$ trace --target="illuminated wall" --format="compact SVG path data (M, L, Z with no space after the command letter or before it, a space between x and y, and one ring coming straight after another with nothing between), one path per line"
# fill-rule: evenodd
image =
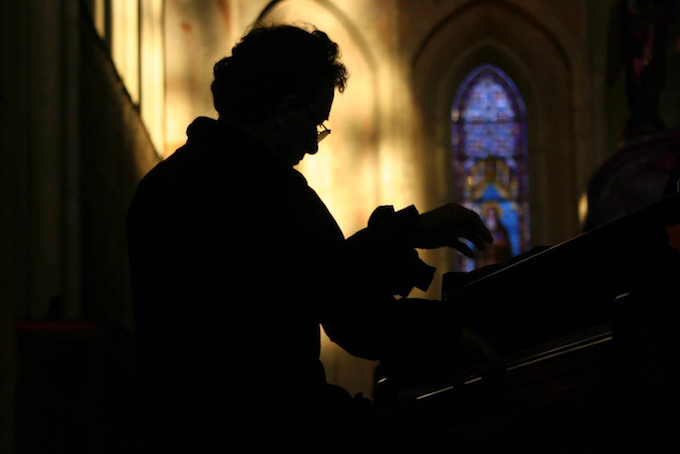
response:
M351 73L345 93L337 94L327 125L335 132L320 145L320 152L313 156L306 156L299 166L299 170L306 176L311 186L318 192L338 221L347 235L366 225L367 219L377 202L380 176L378 166L380 155L378 136L379 132L376 81L376 58L357 30L347 29L342 23L341 12L327 9L312 1L282 2L265 16L262 22L267 23L285 22L314 24L318 28L327 32L340 46L343 60Z
M225 10L218 1L201 1L201 8L196 8L195 3L175 0L165 0L164 22L165 76L164 82L166 91L165 142L163 156L167 157L186 142L186 128L196 117L201 115L216 118L216 113L213 107L210 85L213 79L212 71L214 63L228 53L233 45L229 31L231 26L224 14Z
M149 135L159 155L164 157L166 146L165 140L166 104L166 77L164 19L164 0L118 0L114 1L92 0L90 5L93 24L100 37L108 47L118 74L132 103L138 107Z
M382 41L373 36L364 29L357 28L348 15L348 11L357 10L360 6L351 2L338 2L334 4L304 0L280 2L265 14L261 22L309 23L326 32L340 47L343 60L350 74L346 90L336 96L328 124L334 133L321 144L319 154L305 157L298 167L325 202L347 236L364 227L373 209L380 204L390 204L400 208L413 202L403 170L404 166L402 152L399 148L399 135L392 124L404 109L399 103L400 98L392 93L396 71L391 65L389 54ZM323 335L322 342L322 359L330 380L344 385L352 392L369 392L372 387L374 363L349 356ZM377 22L381 19L380 11L364 7L365 20Z
M347 237L365 226L374 208L382 204L392 204L398 209L413 203L421 207L419 172L415 171L408 146L410 129L407 120L411 108L403 70L397 66L394 57L396 41L385 38L395 36L394 25L385 14L389 1L355 1L327 2L310 0L205 2L200 10L189 8L185 2L168 0L165 5L166 47L166 66L167 108L166 131L166 155L184 143L186 126L198 115L216 116L209 91L213 63L231 52L231 48L259 17L264 22L286 22L311 24L324 31L339 44L344 62L350 73L347 89L337 96L327 125L333 130L333 134L321 144L319 154L305 157L298 167L326 203ZM322 357L330 380L347 387L350 391L370 394L375 363L352 357L333 344L324 335ZM433 288L432 295L436 295L439 289Z
M212 65L223 56L230 54L232 46L261 15L263 22L298 22L313 25L327 32L339 45L350 74L347 90L336 97L328 125L335 132L322 144L319 154L305 157L299 168L330 208L347 236L364 227L372 210L379 204L391 204L400 207L417 202L415 190L419 185L407 171L404 161L404 137L409 131L403 127L403 113L408 111L406 91L387 46L381 36L393 33L384 17L383 2L323 2L304 0L271 2L263 1L240 1L204 2L201 9L192 8L185 2L167 0L165 4L166 90L166 156L184 143L186 126L198 115L216 117L209 88L212 77ZM355 16L361 10L365 19L380 25L373 29L359 28Z

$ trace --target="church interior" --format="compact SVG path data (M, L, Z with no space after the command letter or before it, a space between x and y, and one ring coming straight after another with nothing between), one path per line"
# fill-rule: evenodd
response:
M536 249L560 245L654 204L669 192L669 177L679 174L680 136L680 0L27 0L0 3L0 119L2 216L0 314L0 452L58 452L67 443L71 452L113 452L96 448L102 439L124 438L124 424L105 416L99 408L124 399L109 388L127 380L134 337L125 225L126 208L141 177L186 142L186 127L198 116L216 117L210 90L213 64L227 54L249 27L257 23L309 24L326 32L339 46L350 76L345 92L337 94L327 126L334 131L315 156L307 156L298 166L348 236L364 227L373 209L381 204L401 208L414 204L421 212L454 201L477 209L491 223L504 226L489 262L466 262L453 250L421 250L421 258L438 269L431 287L418 296L441 299L449 276L469 273L483 263L503 263ZM378 363L353 357L324 337L321 356L330 382L374 398ZM586 259L576 262L585 279L567 284L586 294L600 282ZM642 238L620 236L617 252L652 247ZM680 252L679 221L674 213L664 226ZM267 263L262 261L263 288L252 289L254 295L266 290ZM523 289L541 284L528 278L511 288ZM631 255L652 269L655 257ZM611 334L599 331L593 335L602 346ZM506 295L506 304L522 304L522 300ZM657 329L674 330L667 319ZM677 435L680 421L670 424ZM650 337L667 339L652 330ZM536 314L532 324L543 323Z

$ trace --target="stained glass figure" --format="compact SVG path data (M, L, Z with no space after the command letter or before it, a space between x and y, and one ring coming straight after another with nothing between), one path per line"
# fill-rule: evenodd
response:
M478 254L474 261L461 256L456 267L461 271L468 271L480 266L504 262L516 255L527 250L530 243L525 111L523 100L513 81L498 66L483 64L472 70L458 89L451 111L453 164L455 193L457 202L474 210L484 219L494 236L494 242L488 250Z

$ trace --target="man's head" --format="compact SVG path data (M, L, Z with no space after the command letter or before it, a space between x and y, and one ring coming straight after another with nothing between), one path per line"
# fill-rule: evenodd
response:
M308 30L290 25L256 26L232 49L232 55L217 62L214 68L214 80L211 86L215 107L222 119L247 129L262 127L264 135L269 134L269 142L275 142L277 147L295 148L302 147L307 154L316 152L316 127L328 118L335 90L344 91L347 78L346 67L341 63L338 46L323 32L315 29ZM303 152L299 157L291 156L289 160L295 161L301 159ZM284 153L294 153L291 149Z

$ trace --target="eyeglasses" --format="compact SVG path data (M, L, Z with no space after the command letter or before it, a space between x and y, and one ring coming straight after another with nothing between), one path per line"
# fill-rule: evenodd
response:
M331 130L326 127L322 122L320 125L317 125L317 143L320 142L331 134Z
M320 142L331 134L331 130L326 127L323 123L317 124L317 143ZM308 105L305 105L305 108L310 116L314 121L315 117L310 108Z

